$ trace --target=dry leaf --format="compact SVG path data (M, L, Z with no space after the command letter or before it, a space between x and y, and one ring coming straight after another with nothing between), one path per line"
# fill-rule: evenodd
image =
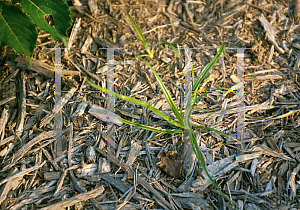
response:
M180 178L181 176L181 170L183 161L183 157L176 151L164 151L160 153L159 158L162 160L156 164L159 167L169 175L172 177L176 178Z

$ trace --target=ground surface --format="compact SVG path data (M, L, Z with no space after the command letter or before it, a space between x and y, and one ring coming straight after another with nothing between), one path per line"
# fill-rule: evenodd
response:
M110 80L106 78L109 71L107 48L115 48L114 88L116 92L145 101L172 117L168 105L154 76L147 66L139 61L135 63L130 60L138 55L146 53L125 12L130 12L151 47L159 41L167 41L180 48L181 56L185 57L183 47L190 48L196 78L211 60L222 44L226 46L227 58L223 57L217 62L203 88L211 92L201 99L192 115L191 123L212 127L211 116L200 109L205 109L212 114L216 129L234 137L244 129L244 149L231 139L206 130L195 131L206 167L217 184L239 209L299 209L300 164L299 117L300 96L299 92L300 32L296 1L244 1L240 0L222 1L100 1L93 8L92 1L70 6L74 23L69 32L71 46L70 55L63 53L62 64L62 97L67 99L62 105L62 134L56 135L57 119L53 113L55 104L53 67L55 59L55 48L63 47L61 42L50 40L50 35L41 31L33 58L33 66L29 67L23 57L15 55L10 48L2 48L0 79L0 156L1 209L62 209L67 207L77 209L232 209L229 203L220 193L203 172L183 134L164 135L152 140L156 133L123 124L112 126L103 116L117 120L119 116L130 121L152 126L176 129L147 109L116 98L113 104L106 93L96 93L83 76L102 86L110 85ZM174 52L166 45L158 45L153 59L147 59L162 79L177 105L185 91L185 72ZM235 86L239 80L236 48L244 48L244 101L240 100L234 93L211 91L218 88L242 89ZM99 118L99 106L114 111L117 117L105 111ZM241 113L245 114L244 125L240 121ZM160 161L164 166L158 167Z

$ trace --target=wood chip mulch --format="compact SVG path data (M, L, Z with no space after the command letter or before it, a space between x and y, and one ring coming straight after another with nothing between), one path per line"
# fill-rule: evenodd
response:
M180 1L176 0L164 1L148 0L124 1L75 1L68 1L72 13L73 25L69 32L70 54L62 49L62 114L62 131L57 133L55 98L54 73L55 48L63 48L62 42L50 40L50 34L40 31L31 67L24 56L16 55L10 47L2 48L0 60L0 209L208 209L233 209L208 178L196 158L185 134L170 134L160 136L153 140L157 133L123 124L119 121L120 117L135 122L156 127L174 129L174 127L147 109L110 96L103 92L96 92L86 81L84 76L100 86L112 85L107 77L111 65L108 61L107 49L114 48L114 90L118 93L146 101L169 116L174 117L153 74L143 62L132 60L135 56L146 53L126 13L129 12L141 29L151 47L159 41L167 41L180 48L181 57L186 57L183 47L190 48L196 78L212 59L222 44L226 46L226 57L222 57L213 68L211 76L206 78L204 89L229 88L236 91L238 81L237 48L244 48L244 101L239 100L235 93L211 91L198 102L191 117L192 124L213 127L212 118L216 129L236 138L241 127L237 119L241 112L244 116L244 149L231 139L207 130L195 130L196 136L207 170L218 185L239 209L300 209L300 93L299 67L300 63L300 1L236 0ZM178 106L185 93L185 70L170 47L158 45L153 59L146 58L160 76Z

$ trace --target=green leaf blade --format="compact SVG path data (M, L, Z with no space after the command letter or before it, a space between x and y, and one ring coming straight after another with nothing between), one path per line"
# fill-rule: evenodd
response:
M18 7L10 5L6 2L0 2L0 5L2 9L0 16L0 46L8 45L13 47L15 52L21 54L26 54L29 58L29 62L36 44L37 36L38 35L34 25L31 21L29 17L21 11Z
M217 53L213 59L206 67L196 81L193 87L192 88L192 92L196 91L199 86L202 82L207 74L211 69L217 61L221 55L222 52L225 51L225 47L226 46L222 45Z
M175 46L168 42L164 41L159 41L158 44L157 42L153 48L151 53L154 54L154 49L156 45L161 44L165 44L169 46L169 47L173 49L179 59L181 64L183 63L179 52L178 51Z
M144 125L137 123L126 120L122 118L121 117L120 121L129 125L130 125L144 129L156 132L168 133L172 134L170 133L183 133L184 130L182 129L163 129L150 126Z
M181 124L181 123L174 120L163 114L163 113L156 109L148 103L143 101L141 101L137 99L122 95L107 89L101 87L93 83L87 79L85 80L93 87L97 89L108 93L109 94L114 95L119 98L144 107L147 108L155 113L171 124L172 124L178 127L183 128L185 127Z
M143 35L141 30L137 25L134 20L129 13L126 12L133 26L139 37L139 38L141 41L148 54L151 58L153 58L153 54L151 57L151 53L145 38L144 35Z
M185 130L187 130L189 134L189 138L191 143L192 148L197 158L205 173L210 180L213 184L226 200L228 200L231 205L236 209L234 205L228 197L222 191L212 178L207 170L201 155L200 150L197 143L196 137L191 127L190 122L190 117L192 110L192 106L189 106L186 111L184 120L185 126ZM198 126L198 128L203 128L209 130L216 131L215 129L202 126ZM190 104L190 98L187 100L189 100L188 104Z
M155 76L160 86L167 101L172 111L183 127L183 119L182 115L178 112L177 108L173 100L172 99L170 94L166 87L157 73L147 61L141 58L150 69L153 73Z

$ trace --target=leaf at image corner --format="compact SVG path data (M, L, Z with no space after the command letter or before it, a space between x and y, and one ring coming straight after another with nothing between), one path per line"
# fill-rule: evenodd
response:
M38 35L34 25L31 21L29 17L21 11L18 7L10 5L9 3L0 1L0 6L2 10L0 14L0 46L4 46L8 45L14 48L14 52L21 54L25 54L29 57L29 62L32 63L30 59L33 53L33 51L36 45L37 35Z
M72 21L70 17L71 12L67 4L64 0L20 0L20 4L23 9L23 12L27 13L30 17L33 23L37 25L39 29L43 30L51 34L51 39L56 40L61 39L66 47L68 47L66 32L68 28L72 25ZM52 15L55 23L54 27L50 25L45 19L45 15Z

